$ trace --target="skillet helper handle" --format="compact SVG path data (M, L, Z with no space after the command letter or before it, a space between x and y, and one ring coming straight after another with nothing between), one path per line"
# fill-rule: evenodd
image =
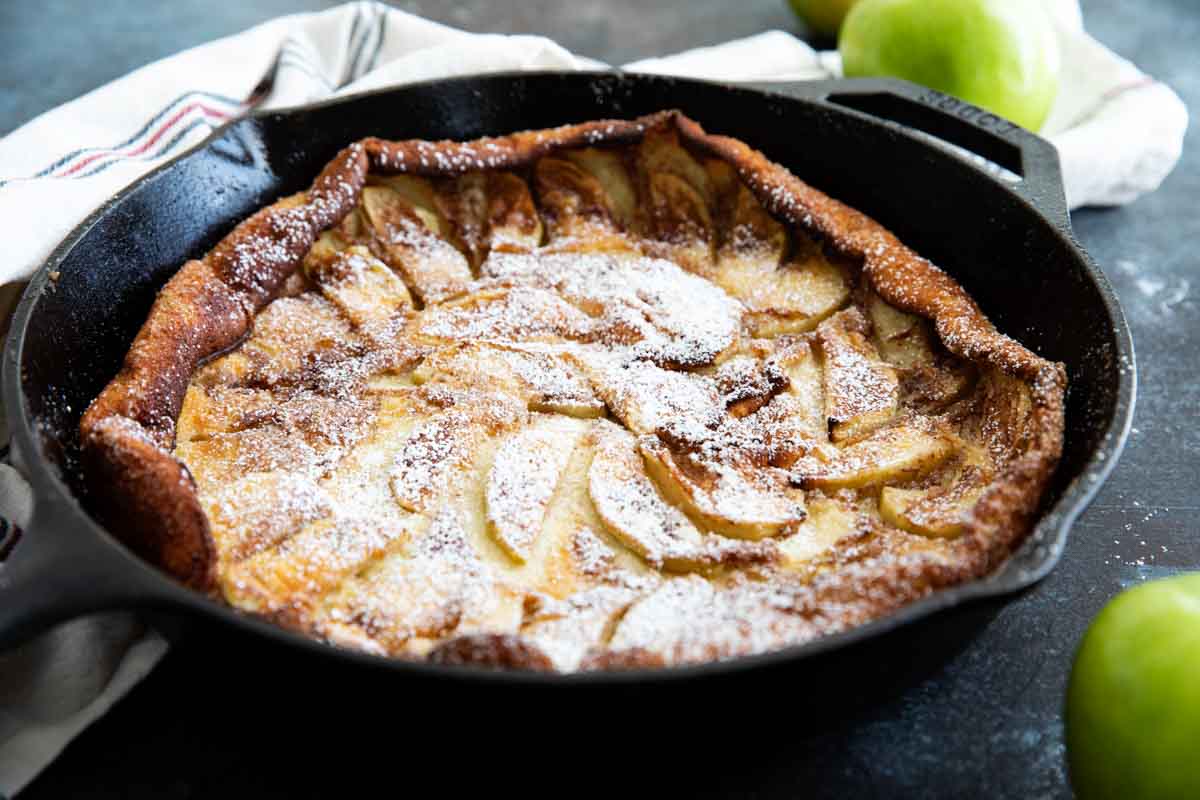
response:
M756 88L809 99L895 124L900 130L915 129L981 157L1013 174L1005 182L1035 208L1065 231L1070 231L1070 218L1065 196L1061 169L1056 148L1048 141L1006 119L959 99L907 81L880 78L784 83L756 83Z
M59 623L88 613L122 606L137 598L138 591L114 566L114 545L96 540L63 524L52 508L35 505L32 490L18 468L7 462L0 464L0 652L7 651Z

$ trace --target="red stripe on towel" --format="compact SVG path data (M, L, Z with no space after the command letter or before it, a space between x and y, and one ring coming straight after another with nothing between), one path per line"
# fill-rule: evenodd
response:
M105 151L92 154L73 165L68 169L54 173L54 177L68 177L89 164L101 158L115 156L120 159L136 157L150 148L184 117L193 111L198 109L206 115L222 121L229 118L231 114L200 102L195 102L185 106L165 122L144 142L133 150L122 153L115 151Z

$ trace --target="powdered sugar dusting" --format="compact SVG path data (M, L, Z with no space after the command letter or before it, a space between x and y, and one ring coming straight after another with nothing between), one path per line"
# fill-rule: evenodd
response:
M486 492L488 521L496 538L508 552L522 562L527 559L540 532L549 502L574 447L578 434L548 421L537 427L530 427L511 436L503 441L493 461L488 477Z
M773 542L746 542L703 534L682 511L666 502L644 471L635 438L629 433L613 425L603 423L589 475L589 492L598 512L611 532L652 565L682 571L723 563L769 562L777 554Z
M596 317L594 338L611 345L630 344L632 355L666 365L697 366L708 364L733 344L738 335L743 308L715 285L688 273L670 261L631 254L586 253L529 254L493 253L482 267L483 274L499 280L549 288Z
M546 154L562 132L534 132L467 144L369 141L345 150L303 201L282 204L219 255L220 277L248 297L272 296L284 265L311 246L304 270L257 317L247 341L203 369L193 383L176 453L192 470L221 551L222 589L232 603L367 652L413 657L472 633L514 637L559 670L708 660L767 650L837 629L879 598L916 596L929 573L905 548L931 554L928 564L942 564L967 543L922 540L887 527L875 512L877 490L857 487L898 481L906 486L956 453L955 436L975 435L968 423L925 419L899 407L897 369L876 353L846 270L828 258L801 259L776 221L729 224L735 200L702 162L684 148L604 162L633 170L627 192L676 187L619 214L607 206L603 180L587 186L606 227L564 223L536 202L520 174L477 171L511 168L515 146ZM779 540L803 525L820 523L870 531L843 545L840 530L819 532L838 544L816 565L781 558ZM743 174L762 205L795 221L814 221L792 184ZM807 521L805 492L852 495L854 512ZM578 143L638 135L642 123L616 123L571 134ZM312 246L312 236L357 197L360 206ZM728 253L768 264L766 284ZM999 443L1003 420L987 419L979 435ZM644 218L650 211L678 222L665 233ZM785 305L803 321L768 319ZM880 239L871 270L892 252ZM849 422L860 425L849 442L836 435Z
M521 410L506 398L480 393L454 398L460 405L444 410L416 427L397 454L391 478L392 491L401 507L413 511L425 511L447 486L452 476L466 467L474 457L474 449L490 434L517 425L521 418Z
M850 422L873 413L889 411L896 406L898 394L898 380L895 368L872 357L873 348L867 344L862 332L866 327L866 321L858 310L851 310L824 322L818 330L818 340L823 351L827 416L831 424Z
M662 654L667 664L706 661L765 651L805 640L817 634L817 628L808 620L793 612L795 602L785 589L773 584L739 580L728 586L717 586L696 576L686 576L669 580L648 596L631 606L619 623L609 642L612 651L645 651Z
M348 585L326 611L322 625L327 636L359 648L371 644L393 654L427 648L413 639L435 640L453 633L464 634L481 627L490 630L515 630L520 619L519 604L520 593L504 588L491 568L480 557L470 541L460 511L450 506L435 515L427 531L418 537L407 557L397 556L386 559L378 569Z

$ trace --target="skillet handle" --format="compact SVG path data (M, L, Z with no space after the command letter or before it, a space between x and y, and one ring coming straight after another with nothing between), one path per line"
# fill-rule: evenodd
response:
M86 531L74 529L49 504L35 504L30 486L18 469L7 463L0 463L0 652L6 651L61 622L93 612L128 606L144 595L144 590L130 574L130 570L121 568L122 555L114 543L102 540Z
M755 88L813 100L847 111L894 123L900 131L915 129L983 158L1002 169L984 165L985 170L1008 185L1064 232L1070 232L1070 220L1057 151L1050 142L1023 128L990 112L943 93L905 81L893 79L845 79L841 80L783 83L756 83Z

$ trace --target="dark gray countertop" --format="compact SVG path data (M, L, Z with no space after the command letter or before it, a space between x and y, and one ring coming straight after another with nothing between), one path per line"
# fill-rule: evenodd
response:
M1200 263L1194 243L1200 239L1200 146L1194 136L1188 139L1183 162L1158 192L1121 209L1080 211L1073 218L1078 237L1114 283L1132 325L1138 353L1139 401L1132 437L1121 464L1075 527L1062 562L1044 582L1006 604L967 645L934 671L844 722L806 731L793 752L741 771L736 781L713 781L720 792L756 796L1068 798L1060 708L1073 652L1088 621L1108 598L1128 584L1200 565L1199 490L1200 486ZM224 726L268 725L245 709L236 713L221 705L220 676L201 676L186 650L173 653L108 716L85 733L22 796L30 798L77 796L215 797L241 794L251 788L259 796L305 796L305 785L262 779L262 765L245 735L215 740ZM64 0L6 0L0 9L0 133L144 63L279 14L334 5L316 0L253 0L221 7L199 0L154 4L115 0L85 6ZM780 0L568 1L441 3L421 0L396 5L471 30L544 33L580 53L613 62L711 43L772 28L802 32ZM1195 54L1200 35L1200 11L1191 0L1084 0L1087 24L1097 37L1176 89L1191 108L1200 108L1200 65ZM202 678L213 685L198 695L191 686Z

